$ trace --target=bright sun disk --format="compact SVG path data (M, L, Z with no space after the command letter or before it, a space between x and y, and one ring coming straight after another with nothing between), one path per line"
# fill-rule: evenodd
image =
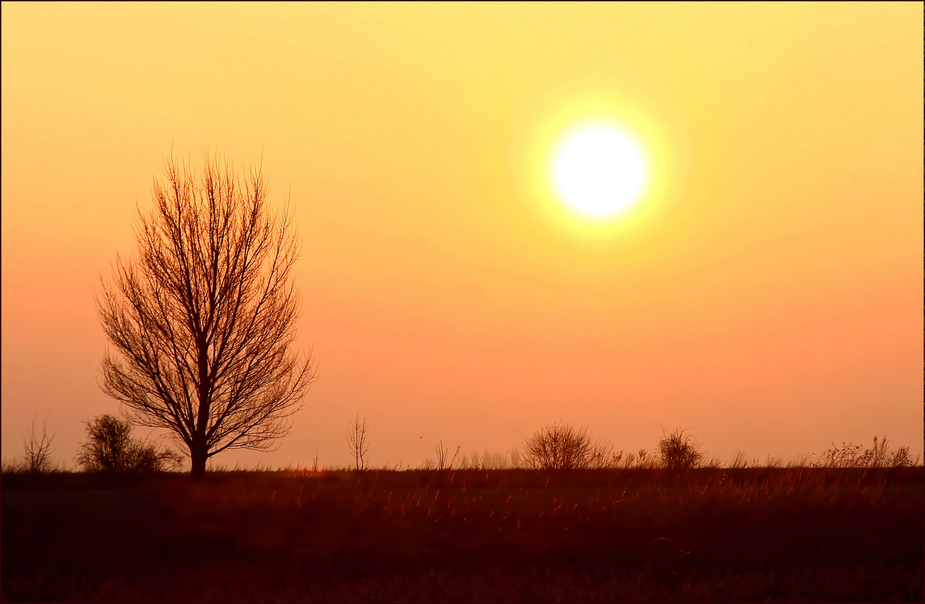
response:
M646 183L647 173L645 158L640 146L630 134L608 124L595 123L576 128L564 138L555 155L553 163L554 182L558 193L568 205L581 214L595 218L608 218L621 215L631 209L640 196Z

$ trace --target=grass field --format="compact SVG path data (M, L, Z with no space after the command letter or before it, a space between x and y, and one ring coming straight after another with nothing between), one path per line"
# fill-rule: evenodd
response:
M117 477L71 473L2 476L2 601L281 601L923 601L925 541L925 469L915 467L873 470L776 468L702 469L679 474L649 469L575 471L558 475L526 470L392 471L303 473L281 472L216 472L197 482L182 474ZM648 581L642 565L648 543L664 535L691 552L688 567L672 595Z

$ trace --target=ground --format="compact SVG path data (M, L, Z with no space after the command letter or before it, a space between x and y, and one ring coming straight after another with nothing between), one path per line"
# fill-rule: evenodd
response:
M2 601L359 601L922 601L925 539L925 470L918 468L866 471L826 469L702 469L679 474L658 470L585 471L557 474L523 470L287 473L283 472L232 472L211 474L200 480L179 474L115 477L63 473L40 475L5 474L2 478ZM646 547L664 535L692 553L672 594L645 574Z

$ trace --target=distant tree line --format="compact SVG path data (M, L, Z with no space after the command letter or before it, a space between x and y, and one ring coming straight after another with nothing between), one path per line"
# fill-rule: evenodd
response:
M523 469L558 472L592 469L655 469L682 471L703 467L745 468L750 467L779 467L781 461L770 458L763 464L756 459L749 463L741 453L725 466L715 459L708 461L697 440L680 428L663 435L652 454L644 449L627 454L593 438L587 426L579 428L566 423L554 423L538 430L524 441L523 453L514 448L507 454L461 454L461 445L452 450L441 441L435 448L436 458L426 459L420 470L482 469ZM110 414L102 414L85 423L87 441L80 444L75 461L80 472L122 474L179 471L184 465L184 456L176 450L132 437L133 423ZM788 467L873 469L917 466L921 463L919 457L911 455L908 446L891 449L888 439L875 437L871 447L847 443L827 449L812 462L812 455L790 463ZM51 451L54 435L49 436L45 424L38 433L33 421L31 433L23 440L24 454L20 459L2 464L3 473L44 473L64 471L52 461ZM357 416L351 423L346 442L354 458L352 469L359 472L370 469L365 458L369 444L366 422ZM322 467L316 454L311 467L313 472L321 471Z
M160 472L178 470L184 458L175 450L132 437L131 433L134 427L131 421L105 413L85 423L87 440L79 446L75 461L80 471L96 473L119 474ZM52 461L51 445L55 436L49 436L44 423L41 434L37 433L33 422L31 434L24 439L24 454L21 459L10 463L4 462L2 471L16 473L47 473L64 471L61 467Z
M616 451L605 443L593 441L587 427L577 428L567 424L556 423L540 429L525 441L524 467L531 469L562 471L581 469L612 469L636 467L661 468L672 470L685 470L700 467L704 457L693 437L678 429L663 437L658 444L655 456L650 456L646 450L626 454L622 451Z

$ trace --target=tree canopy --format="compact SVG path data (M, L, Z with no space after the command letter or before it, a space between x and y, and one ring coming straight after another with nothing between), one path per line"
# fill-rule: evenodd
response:
M230 448L268 450L291 429L288 418L301 407L301 399L316 377L310 352L301 358L292 352L300 306L292 270L300 252L289 213L271 214L267 184L259 167L251 170L243 181L226 165L207 158L201 175L168 159L166 182L154 181L154 209L146 215L139 210L137 257L125 261L117 259L111 288L105 285L97 303L101 324L115 354L107 352L102 365L103 392L125 404L135 424L170 430L189 453L193 475L204 474L207 459Z

